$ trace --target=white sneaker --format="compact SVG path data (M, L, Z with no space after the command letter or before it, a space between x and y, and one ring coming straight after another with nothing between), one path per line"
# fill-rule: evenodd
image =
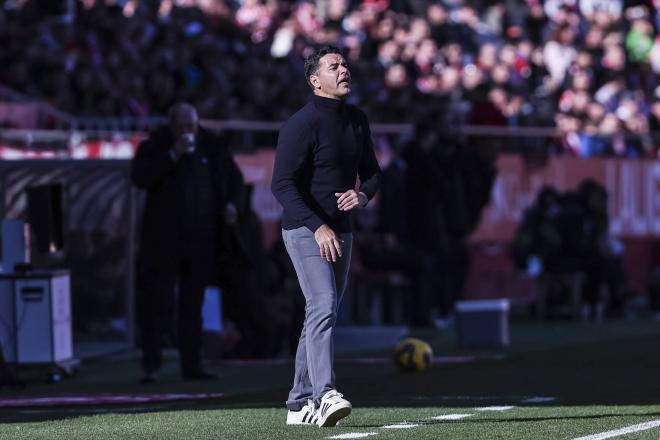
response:
M289 410L287 414L287 425L313 425L317 423L318 416L312 400L308 400L307 404L303 406L301 410L297 411Z
M319 427L331 427L336 425L339 420L349 415L351 411L352 407L351 403L347 400L343 398L343 395L335 390L331 390L322 396L321 402L316 414L318 419L317 423Z

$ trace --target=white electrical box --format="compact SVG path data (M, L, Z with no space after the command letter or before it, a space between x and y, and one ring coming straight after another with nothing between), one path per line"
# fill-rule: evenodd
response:
M456 303L459 344L463 347L500 347L509 345L509 315L510 303L508 299L495 299L493 300L483 300L461 301Z
M52 271L39 270L38 272L16 273L0 273L0 327L0 341L6 362L19 364L56 363L73 359L73 353L69 272L64 270Z

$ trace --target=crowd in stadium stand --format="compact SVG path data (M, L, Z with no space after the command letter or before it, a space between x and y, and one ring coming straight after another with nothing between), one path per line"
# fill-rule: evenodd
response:
M362 0L336 0L287 2L266 0L84 0L48 10L35 0L3 0L0 9L0 83L30 95L46 99L56 107L80 116L135 116L162 115L172 103L183 100L193 103L205 118L228 119L283 120L304 104L310 93L303 77L303 58L315 45L332 44L345 49L353 74L353 90L350 99L366 110L373 122L412 122L428 112L438 111L446 125L555 126L563 133L555 149L580 156L602 155L637 156L655 155L660 127L660 0Z

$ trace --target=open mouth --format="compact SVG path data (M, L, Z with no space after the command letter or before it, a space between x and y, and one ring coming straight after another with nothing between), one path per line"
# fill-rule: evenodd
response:
M341 79L338 83L338 85L339 85L343 83L347 84L345 85L350 85L350 78L345 78Z

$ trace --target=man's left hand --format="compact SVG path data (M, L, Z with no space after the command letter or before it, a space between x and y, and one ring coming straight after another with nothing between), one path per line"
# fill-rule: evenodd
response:
M233 203L229 202L225 207L224 212L224 219L226 224L231 225L235 224L237 222L238 216L238 212L236 207Z
M363 207L367 205L368 199L366 195L362 192L357 192L352 189L343 193L335 193L335 196L338 197L337 202L339 210L344 211L350 211L358 207Z

